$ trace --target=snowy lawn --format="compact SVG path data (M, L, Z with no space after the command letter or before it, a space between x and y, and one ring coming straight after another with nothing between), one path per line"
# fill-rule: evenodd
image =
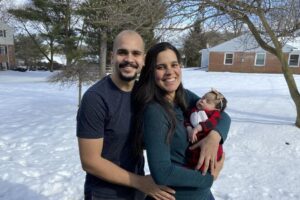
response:
M228 138L224 145L226 156L225 165L219 179L213 184L213 192L217 200L300 200L300 130L294 126L296 114L294 105L289 95L283 75L279 74L251 74L204 72L197 69L183 69L183 81L185 87L200 95L214 87L221 91L229 101L227 111L232 119L232 124ZM58 85L50 84L45 81L50 74L49 72L20 72L6 71L0 73L0 200L49 200L83 200L83 191L84 173L81 168L78 154L77 139L75 135L77 104L77 87L62 88ZM300 88L300 75L295 75L296 81Z

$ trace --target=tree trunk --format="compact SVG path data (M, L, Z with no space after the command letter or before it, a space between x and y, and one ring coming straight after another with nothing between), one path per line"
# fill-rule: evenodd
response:
M53 72L53 53L51 53L51 57L50 66L50 72Z
M65 68L69 68L71 66L72 60L72 51L74 47L72 48L71 36L69 33L71 30L71 25L70 27L71 19L71 2L72 1L68 0L66 2L67 7L65 17L65 27L64 25L65 34L64 47L66 59L66 64Z
M64 67L65 69L70 67L71 65L72 59L71 59L69 55L68 57L68 53L65 53L66 57L66 65Z
M81 103L82 89L82 82L80 77L79 75L78 84L78 106L79 108Z
M53 72L53 63L54 49L54 45L52 40L50 43L50 59L49 68L50 72Z
M105 31L103 31L101 35L100 42L100 54L99 58L100 60L99 65L100 63L100 69L99 73L101 79L102 78L106 75L106 64L107 48L107 32Z
M289 68L288 63L286 59L283 54L284 53L282 53L277 56L279 59L282 65L282 70L291 96L295 104L297 113L295 125L300 128L300 96L295 80L291 71Z
M295 124L299 129L300 127L300 98L297 98L297 100L295 102L297 110L296 123Z

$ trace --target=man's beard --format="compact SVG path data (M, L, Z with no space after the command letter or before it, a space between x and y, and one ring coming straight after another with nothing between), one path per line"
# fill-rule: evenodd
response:
M123 75L119 69L119 78L123 81L129 82L136 79L137 77L137 71L133 76L129 76L129 77ZM120 68L118 69L124 68L128 66L132 67L136 69L138 69L138 66L129 62L124 62L120 63L118 67Z
M122 81L129 82L135 80L137 77L137 73L133 74L135 75L129 77L125 76L119 71L119 77Z

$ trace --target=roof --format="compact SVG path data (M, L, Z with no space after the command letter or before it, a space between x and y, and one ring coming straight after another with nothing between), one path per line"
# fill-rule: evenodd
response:
M292 40L287 42L287 44L293 46L295 49L300 50L300 36L297 37Z
M215 46L209 49L210 52L264 52L265 50L260 47L256 41L251 33L247 33L235 38ZM295 47L290 45L291 44L285 44L283 48L283 52L289 52L296 48Z

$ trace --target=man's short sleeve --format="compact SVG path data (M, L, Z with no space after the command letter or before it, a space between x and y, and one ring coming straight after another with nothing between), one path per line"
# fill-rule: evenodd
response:
M105 103L100 95L93 91L87 91L84 95L81 102L80 108L78 109L77 118L77 137L82 138L103 138L104 132L104 127L105 117L107 112L107 108L105 105Z

